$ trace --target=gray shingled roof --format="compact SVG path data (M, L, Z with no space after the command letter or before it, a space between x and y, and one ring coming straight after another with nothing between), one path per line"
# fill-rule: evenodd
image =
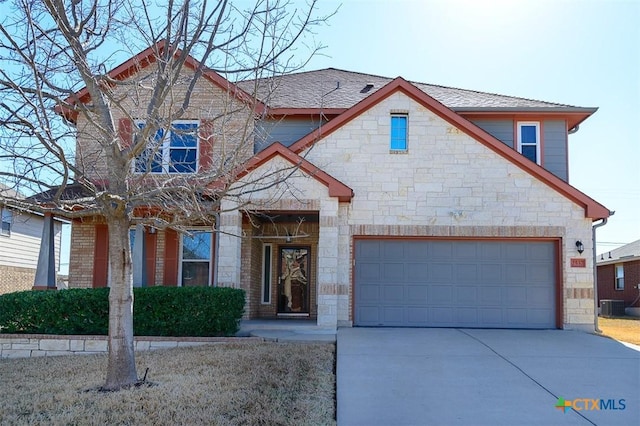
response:
M237 83L244 90L252 94L257 81L259 87L258 98L273 108L348 108L369 96L392 80L391 78L331 68L321 70L297 73L270 79L253 80ZM489 110L512 109L538 111L589 111L593 109L489 93L415 82L410 82L426 93L448 107L455 110ZM363 94L363 89L370 84L374 86Z
M640 259L640 239L635 241L608 252L603 253L597 256L597 264L603 264L618 263L626 261L635 260Z

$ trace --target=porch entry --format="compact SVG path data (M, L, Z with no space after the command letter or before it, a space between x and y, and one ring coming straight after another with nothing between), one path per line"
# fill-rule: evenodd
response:
M310 246L287 246L279 248L278 285L278 315L287 316L308 316L310 312L310 284L309 280L310 272Z

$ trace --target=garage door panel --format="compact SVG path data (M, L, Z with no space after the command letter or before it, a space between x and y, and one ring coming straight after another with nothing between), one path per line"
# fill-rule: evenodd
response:
M405 261L405 250L406 246L405 242L401 241L387 241L383 246L382 252L385 259L390 260L396 260Z
M478 244L480 251L480 259L485 260L501 260L503 257L503 248L501 245L490 242L480 242Z
M483 286L479 288L480 295L479 299L479 303L483 306L501 306L503 303L503 298L504 288L497 286Z
M510 282L515 285L522 284L526 282L527 276L527 264L508 264L505 268L505 277L506 281Z
M383 295L385 301L393 303L404 302L404 291L405 287L398 284L388 285L384 286Z
M556 269L555 246L554 242L504 241L473 241L457 240L445 241L423 240L355 240L355 254L354 325L388 326L482 327L501 328L551 328L555 326Z
M373 259L381 259L380 251L383 244L383 241L365 240L359 242L358 247L358 256L360 260Z
M451 264L434 263L429 266L428 271L428 278L430 282L451 282L453 279L453 269Z
M499 264L495 264L482 264L480 267L480 278L483 283L499 282L503 280L502 274L503 266Z
M527 290L527 299L529 304L535 306L541 306L553 304L553 302L555 295L553 290L546 287L528 287Z
M407 261L412 262L414 261L423 262L423 259L428 258L429 254L429 246L421 243L420 241L412 241L407 244L404 253L404 259Z
M477 308L466 307L468 308L459 308L455 309L456 313L456 323L460 324L464 324L473 325L478 323L478 313Z
M456 304L471 305L476 305L479 303L478 298L478 289L474 286L460 286L455 289L456 294L456 298L455 300Z
M381 273L382 265L379 263L367 262L363 262L358 262L357 273L360 279L364 281L382 281Z
M383 323L392 326L402 326L405 322L404 316L405 306L385 306L383 309Z
M480 318L479 319L481 323L496 327L504 323L503 313L503 309L499 307L494 308L483 308L479 309L479 314Z
M430 304L437 305L442 305L451 306L453 302L453 289L451 286L437 285L433 285L428 287L428 300Z
M450 308L441 308L435 307L430 309L429 316L429 322L432 324L442 326L450 326L455 323L454 320L454 310Z
M382 271L382 278L385 282L402 281L405 275L404 272L404 263L384 263Z
M410 326L424 326L428 324L428 309L408 306L407 309L407 321Z
M453 256L453 244L450 242L436 241L432 243L434 244L429 245L429 250L428 252L431 259L441 259L450 260Z
M472 264L463 263L458 265L455 269L455 274L456 282L461 283L474 283L478 281L479 274L478 269L478 265Z
M529 282L540 282L544 283L554 279L554 271L548 265L544 264L535 264L533 265L529 265L527 271L527 278Z
M378 303L382 301L380 294L380 290L382 286L378 284L364 284L359 287L359 300L364 303Z
M503 254L504 258L510 261L527 261L528 250L526 245L518 243L506 243L504 249Z
M413 305L417 304L422 305L426 305L428 297L428 290L426 286L418 284L411 284L407 286L407 305Z
M383 325L383 322L381 320L380 312L381 308L377 306L365 306L367 305L358 307L358 312L362 325Z
M459 242L453 246L454 256L459 259L476 259L478 256L477 252L478 244L474 242Z
M548 262L551 259L553 259L554 253L554 249L552 245L548 244L538 244L534 245L530 245L529 248L528 257L530 261L540 261L544 263Z
M512 306L527 306L527 288L523 287L517 287L513 286L506 289L506 300L507 305Z
M424 263L410 263L406 265L406 275L407 279L411 281L416 280L422 280L426 277L428 272L427 265Z

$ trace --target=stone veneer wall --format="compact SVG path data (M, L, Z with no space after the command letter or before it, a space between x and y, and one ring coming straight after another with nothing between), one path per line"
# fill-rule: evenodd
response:
M34 284L35 276L35 269L20 267L0 265L0 294L3 294L27 290L31 290Z
M560 241L560 284L563 296L563 324L565 328L593 329L594 317L593 284L593 262L590 255L592 246L591 231L592 219L586 218L584 208L436 115L402 93L394 93L325 137L302 155L308 160L353 189L355 195L351 202L339 206L339 212L337 241L339 257L337 268L339 275L336 281L328 277L327 282L338 282L336 302L328 295L326 306L338 306L338 324L351 323L353 236L409 236L487 238L552 238ZM406 152L391 152L389 148L390 113L408 113L408 148ZM571 257L586 258L586 268L571 267ZM585 252L581 257L575 250L575 240L584 242ZM321 212L321 246L332 247L322 243L323 233L333 239L333 229L325 233ZM300 197L310 198L310 193L303 192ZM348 294L347 304L343 294L346 290Z
M23 358L49 356L104 354L108 349L106 336L80 336L36 335L0 335L0 358ZM135 337L135 351L141 351L196 346L219 343L238 342L252 343L261 342L263 338L237 337L174 337Z

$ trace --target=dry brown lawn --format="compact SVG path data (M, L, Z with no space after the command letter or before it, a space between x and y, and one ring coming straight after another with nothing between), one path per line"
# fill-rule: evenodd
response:
M0 425L264 425L318 425L335 424L335 345L326 344L235 343L137 353L137 367L140 378L149 367L147 379L154 385L110 393L98 392L97 388L103 384L107 356L92 355L0 360Z
M599 317L598 320L599 327L602 331L602 334L611 338L621 341L638 345L640 345L640 318L629 317L619 318L609 318Z

